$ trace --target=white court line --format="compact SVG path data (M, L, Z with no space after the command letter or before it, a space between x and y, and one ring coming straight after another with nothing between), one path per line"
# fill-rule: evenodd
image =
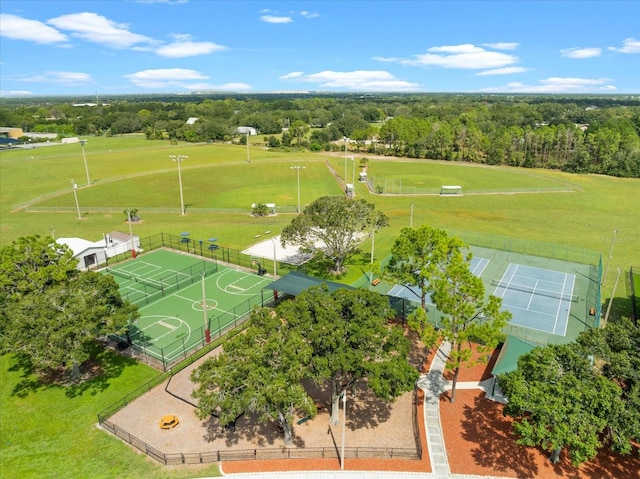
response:
M531 293L531 295L527 306L527 310L529 310L531 303L533 300L534 296L536 293L537 285L538 287L539 280L535 279L535 284Z
M177 327L170 325L162 321L159 321L155 324L158 324L162 326L172 330L173 331L177 329Z

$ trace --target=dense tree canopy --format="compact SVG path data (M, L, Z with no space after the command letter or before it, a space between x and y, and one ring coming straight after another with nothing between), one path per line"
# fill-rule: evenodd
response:
M310 289L297 297L295 301L284 303L282 307L293 326L305 332L305 337L312 349L312 378L318 382L330 380L332 404L330 421L335 424L339 423L338 404L340 395L363 380L380 398L391 399L412 388L417 378L417 371L406 362L411 344L401 328L388 325L388 319L394 315L385 296L366 290L356 290L340 289L330 294L325 288L317 287Z
M262 422L277 421L282 426L286 445L291 445L293 438L292 426L295 412L300 412L304 415L315 415L316 411L314 403L302 386L300 381L309 375L311 348L302 335L303 331L290 327L287 318L270 309L264 308L253 312L247 330L225 343L224 353L207 361L192 373L192 379L198 385L192 396L198 400L197 415L203 419L213 414L219 418L220 424L224 426L232 423L244 412L256 413Z
M471 344L476 343L482 352L492 351L503 338L502 330L510 318L510 312L501 311L501 299L491 295L486 300L484 284L480 278L470 272L471 254L463 255L464 244L457 238L448 236L445 231L424 225L416 229L404 228L392 247L392 258L386 274L400 284L408 285L421 300L422 310L410 317L410 325L419 333L428 348L440 337L451 344L451 352L446 366L454 371L451 398L451 402L455 401L456 383L461 366L469 362L472 355ZM430 294L431 300L443 317L436 332L426 313L426 295Z
M418 373L407 361L410 345L401 328L387 324L392 312L385 297L366 290L341 289L330 293L324 285L307 290L294 299L281 303L275 310L263 309L254 312L246 332L237 336L226 344L223 354L207 362L192 375L199 388L193 394L199 401L199 415L203 418L211 414L218 416L221 424L229 424L244 412L256 412L263 421L277 420L283 426L286 442L291 441L291 423L295 411L305 415L316 415L315 404L301 386L301 379L312 380L319 384L330 383L332 400L331 419L333 425L339 423L339 396L356 386L369 388L381 398L391 399L413 388Z
M500 378L500 383L509 400L504 410L506 414L515 417L514 430L520 437L519 444L538 446L552 452L551 461L557 462L563 449L567 450L573 463L577 465L593 458L604 445L609 444L616 451L628 454L631 450L631 441L640 441L640 400L638 374L640 363L640 331L629 321L624 319L618 323L610 323L602 330L592 330L581 334L576 343L539 347L518 360L518 369Z
M22 128L26 131L51 132L63 136L86 135L116 135L136 132L143 133L151 140L171 139L191 142L212 141L229 141L238 137L237 126L255 127L261 135L283 134L282 145L306 146L307 126L313 128L308 146L315 151L344 149L343 137L351 138L350 147L368 153L528 167L558 168L569 171L640 177L640 101L632 97L607 95L597 96L530 96L412 94L400 95L384 94L361 96L347 94L313 97L306 95L217 95L115 97L102 104L91 104L95 99L85 99L76 103L61 99L3 99L0 109L0 124ZM186 124L187 118L199 118L194 124Z
M67 248L53 243L50 239L33 236L20 239L0 250L0 300L2 304L0 322L3 351L22 355L29 359L36 369L61 368L72 369L75 377L79 376L79 366L88 359L96 338L106 334L120 332L138 317L137 308L121 299L117 284L111 276L90 272L79 272L76 268L77 262Z
M374 205L363 200L350 200L343 196L327 196L319 198L305 208L303 212L295 217L289 225L284 228L281 234L282 245L291 244L299 245L304 249L315 254L319 253L333 261L333 272L341 272L345 259L362 241L365 236L370 234L374 231L388 225L388 219L381 211L376 211Z

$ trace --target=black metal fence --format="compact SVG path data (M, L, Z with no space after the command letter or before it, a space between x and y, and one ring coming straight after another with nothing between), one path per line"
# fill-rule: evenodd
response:
M191 254L257 271L258 267L262 267L272 274L274 265L281 276L293 270L305 269L304 266L295 266L276 261L275 266L272 260L265 260L248 255L239 250L203 240L196 240L178 235L161 233L140 239L140 249L144 251L150 251L161 248L166 248ZM107 259L106 265L107 267L131 258L131 252L127 251Z
M199 464L228 461L266 460L271 459L339 459L340 455L337 447L287 448L270 448L234 450L230 449L191 453L174 453L166 454L153 447L116 425L105 419L101 419L100 426L152 458L165 465ZM344 459L351 459L359 458L392 459L397 458L404 459L417 460L421 459L421 454L415 448L385 448L363 447L344 447Z
M189 357L189 355L207 345L204 325L197 329L192 331L191 341L184 337L178 339L163 348L157 347L151 344L145 345L130 343L123 337L112 335L113 339L120 345L126 345L126 347L118 347L121 353L141 361L153 367L166 371ZM240 327L247 321L252 310L256 307L264 307L274 305L274 300L271 295L265 300L263 295L258 294L237 305L230 310L210 319L209 323L211 340L219 339L230 331Z

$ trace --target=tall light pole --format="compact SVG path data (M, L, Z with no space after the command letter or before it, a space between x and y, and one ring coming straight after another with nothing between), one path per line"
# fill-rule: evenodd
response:
M352 177L352 183L354 186L355 189L355 172L356 166L355 159L352 155L351 157L349 157L352 161L353 162Z
M605 271L602 278L601 286L605 284L610 262L612 258L613 249L615 244L618 230L614 228L614 231L611 245L609 255L605 269Z
M73 188L73 190L76 206L77 211L78 219L82 219L80 211L78 199L77 194L77 184L73 181L75 180L71 179L71 183Z
M201 275L202 281L202 289L203 301L202 301L204 321L204 326L205 340L208 345L210 342L210 331L208 323L207 306L207 301L205 283L205 277L206 273L202 271Z
M249 130L247 130L246 135L246 141L247 159L247 163L250 163L249 148L249 138L250 134Z
M177 162L178 167L179 183L180 194L181 206L181 215L184 216L185 214L182 183L181 174L181 162L189 157L186 155L168 155L173 161Z
M341 457L340 455L341 460L340 462L341 470L344 470L344 461L345 441L346 419L346 405L347 393L346 388L343 393L343 398L342 396L343 404L343 415L342 434L342 438Z
M413 210L415 205L413 204L411 204L410 207L410 228L414 227L413 226Z
M345 144L345 151L344 170L344 177L345 185L348 181L347 176L347 137L345 136L343 137Z
M277 243L276 238L270 238L273 243L273 273L274 279L277 278L277 252L276 254Z
M370 262L372 265L374 261L375 235L375 225L372 230L372 236L371 255Z
M87 182L87 186L90 186L91 184L88 168L85 151L85 146L88 141L89 140L80 140L80 144L82 149L84 164L86 175Z
M300 189L300 171L301 169L305 169L305 166L291 166L290 169L294 169L297 170L297 186L298 206L298 214L302 213L301 212L301 208Z

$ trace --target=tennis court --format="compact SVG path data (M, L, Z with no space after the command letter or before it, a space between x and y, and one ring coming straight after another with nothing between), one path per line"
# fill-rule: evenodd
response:
M263 290L272 280L248 271L234 269L215 262L168 251L163 250L147 253L129 261L115 269L107 269L118 281L123 297L142 293L147 295L144 302L138 302L140 318L130 326L126 340L145 353L163 362L165 366L183 358L191 351L205 344L205 330L209 329L211 338L217 338L229 329L236 326L253 308L263 304Z
M387 295L410 300L411 301L420 301L420 291L414 286L415 290L403 285L395 285L389 291ZM491 260L478 257L472 257L469 267L470 271L476 276L480 277ZM429 294L427 294L425 299L427 304L434 306Z
M492 281L492 285L496 287L493 294L503 299L503 306L514 313L510 323L532 329L562 336L566 335L569 316L572 302L578 302L578 296L574 295L575 274L510 263L502 278L498 281Z

